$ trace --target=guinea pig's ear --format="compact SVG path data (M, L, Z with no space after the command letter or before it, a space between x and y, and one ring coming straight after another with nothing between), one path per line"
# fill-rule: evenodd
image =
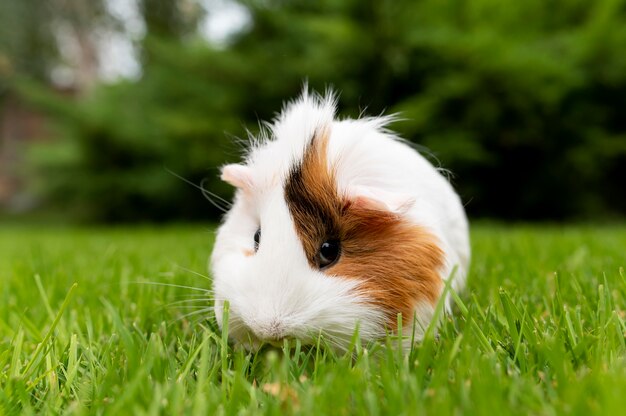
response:
M237 188L245 190L250 190L253 186L253 176L251 170L248 166L240 164L230 164L222 167L221 172L221 179L227 183Z
M375 188L360 186L352 188L349 198L352 206L364 209L390 212L398 214L403 214L413 205L414 199L411 195L399 193L390 192Z

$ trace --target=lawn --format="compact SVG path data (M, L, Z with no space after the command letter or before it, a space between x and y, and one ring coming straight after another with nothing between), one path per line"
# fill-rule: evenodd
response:
M467 290L457 299L454 316L446 317L439 332L408 353L396 348L399 339L392 337L372 345L355 345L349 353L340 355L327 348L304 348L297 344L252 355L231 348L203 308L209 306L202 291L189 288L209 288L206 271L213 233L209 226L170 226L162 228L81 228L6 226L0 227L0 413L106 414L386 414L623 414L626 404L626 226L511 226L480 224L473 227L473 263Z

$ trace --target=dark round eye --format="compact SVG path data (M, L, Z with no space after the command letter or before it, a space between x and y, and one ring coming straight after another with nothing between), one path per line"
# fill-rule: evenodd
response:
M258 228L254 235L254 250L257 251L259 247L261 236L261 230L262 229Z
M334 264L338 259L340 255L340 245L339 241L335 240L328 240L321 244L319 251L318 258L319 265L320 269L328 267Z

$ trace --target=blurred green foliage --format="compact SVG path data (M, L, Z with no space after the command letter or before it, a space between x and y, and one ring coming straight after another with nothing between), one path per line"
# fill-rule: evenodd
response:
M305 79L318 92L330 85L340 91L340 114L355 116L361 113L399 112L402 119L391 127L407 138L426 147L441 165L454 173L452 180L473 216L513 219L560 219L614 216L626 213L626 194L623 183L626 158L626 6L624 0L531 0L507 3L497 0L307 1L247 0L251 23L225 46L218 47L188 33L148 33L141 45L145 61L141 79L99 87L94 93L75 101L57 99L31 84L21 84L21 92L60 121L63 140L36 154L40 188L51 201L82 217L96 220L185 219L214 217L219 213L203 200L200 192L169 173L167 168L196 183L207 177L204 187L226 196L229 190L217 180L217 166L238 158L239 146L232 136L245 137L247 128L257 132L259 120L270 120L286 100L297 96Z
M58 57L58 50L54 41L50 35L50 21L48 17L50 13L51 5L47 3L42 3L35 0L23 0L18 2L4 1L0 2L0 95L8 88L8 79L10 74L17 71L28 74L39 79L45 78L47 73L51 70L50 64L52 60ZM22 30L24 25L28 25L28 30Z

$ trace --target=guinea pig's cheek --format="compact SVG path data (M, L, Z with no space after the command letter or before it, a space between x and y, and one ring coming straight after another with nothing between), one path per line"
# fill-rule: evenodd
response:
M347 233L351 238L344 240L342 246L342 256L339 262L327 271L338 278L353 279L359 281L357 291L372 304L384 311L388 317L387 324L390 329L395 329L397 325L397 314L401 312L405 323L411 320L421 304L436 305L442 292L443 284L440 273L444 264L444 254L435 236L426 229L395 216L386 216L363 210L354 210L348 214L355 218L349 218L349 224L355 224Z
M251 332L247 330L247 327L237 311L236 307L234 308L229 308L228 334L231 339L235 340L242 345L248 350L253 350L258 349L261 343ZM223 329L224 325L224 302L221 300L216 300L214 307L216 320L220 329Z

